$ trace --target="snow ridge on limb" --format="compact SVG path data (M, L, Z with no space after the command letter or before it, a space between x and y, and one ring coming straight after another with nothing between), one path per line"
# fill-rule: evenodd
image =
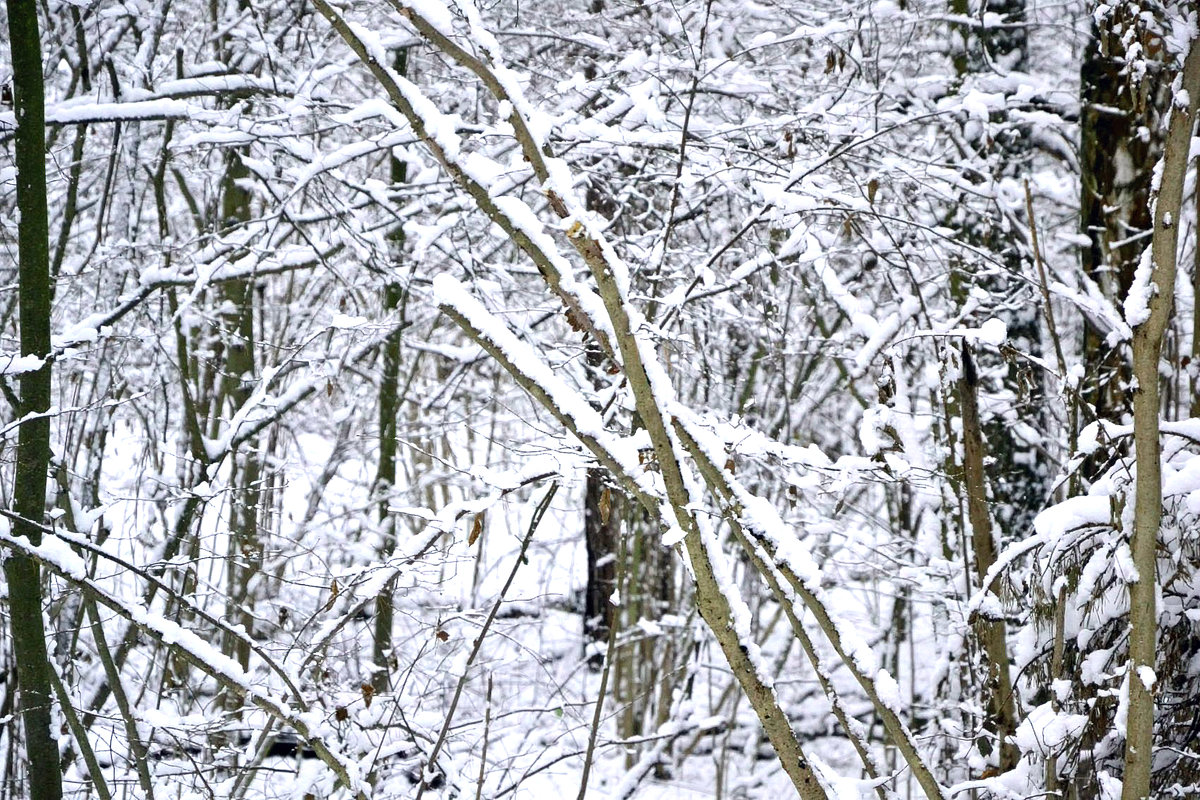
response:
M302 712L308 712L308 707L301 697L298 687L300 680L297 674L288 672L283 665L274 659L244 630L239 627L229 625L197 604L189 598L170 589L166 583L113 552L110 548L92 542L87 536L39 525L45 541L46 552L61 555L63 564L72 568L71 578L87 575L86 571L77 574L76 568L83 559L75 553L74 548L104 559L127 572L138 576L172 595L172 600L193 615L220 630L222 634L231 636L246 644L283 683L286 689L296 698ZM0 525L6 525L21 518L11 512L1 511L0 516L4 520Z
M386 91L389 99L402 113L415 133L455 182L465 190L491 221L498 225L515 244L531 258L549 287L567 307L568 318L573 327L584 331L615 361L611 331L596 327L601 318L594 293L574 280L570 263L561 256L533 213L523 201L511 196L496 198L489 191L489 179L471 168L470 159L480 160L482 156L465 157L452 119L440 112L418 87L388 67L383 47L366 32L349 22L326 0L314 0L315 6Z
M748 536L745 528L735 511L726 505L723 515L739 543L746 551L754 568L761 574L786 616L793 631L811 665L839 723L842 727L859 757L866 775L874 782L877 795L883 800L894 797L894 793L886 785L886 779L880 779L881 769L871 752L863 726L854 718L837 691L816 649L801 620L805 611L792 582L778 565L772 553L755 536ZM697 462L707 485L715 493L720 480L716 475L716 464L702 452ZM678 419L674 417L673 425L680 440L689 451L695 452L698 446Z
M619 479L647 510L670 528L668 539L682 541L696 585L697 601L702 616L711 628L798 792L806 800L824 800L829 794L812 767L786 717L768 679L762 674L755 656L757 648L745 623L747 610L731 581L721 578L729 572L715 537L704 535L691 511L683 476L670 444L660 481L639 462L634 446L627 446L604 427L603 418L549 369L529 344L522 342L449 275L435 278L435 291L441 308L484 348L597 457L601 464Z
M576 201L569 169L548 151L535 113L509 72L497 70L498 48L493 37L477 28L477 16L466 12L472 40L487 53L487 61L470 55L451 38L449 9L434 0L406 4L395 0L395 4L425 37L477 76L510 111L510 120L525 157L532 165L554 212L565 220L567 236L591 271L610 323L639 414L649 433L673 516L682 528L684 548L691 562L701 613L715 633L799 792L806 797L822 797L826 793L805 759L798 770L790 753L802 753L793 731L773 717L780 711L772 689L756 668L736 624L741 606L717 567L725 556L704 536L689 508L692 502L687 471L688 454L663 413L676 405L674 389L647 335L652 326L628 301L629 271L588 213ZM910 733L898 716L891 677L878 668L874 652L835 621L822 597L816 563L798 556L804 579L796 574L797 565L783 558L788 580L821 621L822 627L885 719L929 798L943 798L945 793L919 755ZM563 406L557 406L537 374L550 372L532 353L537 369L516 362L498 340L504 336L480 317L481 305L464 314L468 299L446 279L435 290L453 296L440 306L516 375L523 373L522 384L566 424ZM743 490L742 496L729 486L727 501L736 497L740 506L758 508L769 504ZM773 552L787 541L759 531L761 539ZM710 458L693 451L700 464L719 474ZM590 429L588 446L599 445ZM541 374L542 380L553 380L553 374Z
M547 366L533 347L519 338L493 315L452 276L440 274L433 281L434 297L440 309L449 316L509 372L574 436L653 513L661 515L665 523L680 528L672 513L662 514L664 488L654 472L644 469L635 443L621 439L608 430L600 413Z
M685 408L677 407L671 417L676 432L696 461L711 489L723 502L725 514L739 540L755 560L761 560L760 571L767 577L776 572L811 612L834 649L860 685L879 714L893 742L899 749L930 800L944 800L948 796L920 754L916 741L908 727L899 716L900 709L892 676L881 668L872 648L833 613L822 585L822 571L804 544L788 530L772 503L749 492L728 470L718 466L714 453L722 452L720 447L706 446L706 435L688 419L691 415Z
M683 468L687 454L675 435L683 431L667 427L663 411L677 406L672 385L644 332L651 328L639 311L628 304L629 270L603 236L587 224L591 217L576 202L566 164L548 155L544 142L530 134L520 135L534 127L526 121L512 124L527 158L535 165L542 163L543 188L555 211L571 222L567 235L591 269L612 324L638 411L649 432L675 515L686 528L685 545L696 569L694 552L704 549L708 560L717 555L704 539L686 507L690 501ZM805 549L791 547L796 537L773 535L775 528L757 529L757 537L820 622L822 628L875 705L929 798L945 798L944 791L920 756L911 733L899 717L892 693L880 689L895 683L879 666L873 651L833 617L820 586L820 570ZM774 519L781 528L782 522L772 506L734 483L724 485L727 494L714 485L709 488L744 507L760 510L767 520ZM515 117L530 108L513 81L504 81L502 100L510 102ZM706 479L721 474L711 457L697 448L691 452ZM478 74L488 68L475 58L467 66ZM426 24L440 36L445 34L438 26ZM438 0L421 0L421 6L436 4ZM490 43L495 41L490 36L473 38ZM484 83L494 87L502 82L496 79ZM777 555L781 547L789 553L782 558ZM673 425L679 419L669 412ZM742 543L752 551L747 540Z

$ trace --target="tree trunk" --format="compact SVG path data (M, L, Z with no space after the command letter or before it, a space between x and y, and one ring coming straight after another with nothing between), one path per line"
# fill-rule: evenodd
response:
M1091 242L1082 250L1083 270L1114 303L1126 296L1145 245L1138 235L1151 230L1150 202L1152 167L1162 150L1162 118L1166 111L1168 81L1152 75L1145 83L1149 87L1144 95L1139 87L1132 87L1125 72L1126 58L1121 36L1108 31L1118 24L1133 24L1132 20L1114 18L1132 13L1118 4L1105 29L1094 25L1081 68L1080 166L1081 174L1081 231ZM1124 387L1129 378L1122 356L1106 342L1107 332L1085 319L1083 352L1087 376L1096 376L1083 389L1084 400L1093 407L1095 418L1119 418L1130 410Z
M615 608L609 600L616 588L620 514L613 512L614 494L604 483L604 470L594 468L587 471L584 521L587 568L584 609L584 645L587 649L586 656L590 668L599 670L604 660L604 645L608 639L608 633L615 621Z
M8 30L11 49L16 120L15 153L17 176L20 340L21 354L44 357L50 352L51 286L49 276L49 240L45 161L44 90L37 5L33 0L7 0ZM18 706L24 727L30 800L60 800L62 793L58 746L51 728L51 678L42 613L41 575L38 564L24 555L10 553L4 564L19 685ZM18 430L13 509L23 520L14 524L14 533L37 545L42 540L39 526L44 519L47 473L50 456L50 419L46 415L25 421ZM19 418L48 411L51 402L52 376L49 362L39 369L21 374Z
M396 482L397 468L397 416L399 412L399 379L401 356L401 328L397 328L389 337L382 354L383 362L378 406L379 418L379 456L374 489L378 504L377 513L381 526L380 560L386 562L394 552L398 530L395 517L389 510L389 499ZM394 615L393 600L394 582L388 581L381 589L375 600L374 633L371 684L376 693L386 692L390 685L390 671ZM403 313L404 291L399 282L389 281L384 289L383 305L385 314ZM405 235L401 226L391 238L390 248L393 261L389 268L397 270L404 251ZM392 155L389 165L391 183L396 187L407 180L407 164ZM397 74L407 76L408 50L403 48L396 55L393 66Z
M1153 204L1153 231L1148 264L1144 260L1133 283L1134 294L1126 303L1126 317L1133 328L1134 424L1136 467L1134 526L1131 543L1132 558L1137 574L1129 586L1130 622L1125 767L1122 800L1139 800L1150 796L1153 749L1155 655L1158 621L1156 598L1157 582L1157 545L1162 512L1162 481L1160 436L1159 361L1174 299L1179 221L1191 139L1200 102L1200 49L1193 44L1186 58L1182 78L1182 90L1173 99L1158 192ZM1136 293L1145 291L1144 307Z
M984 471L984 452L977 398L978 378L968 346L964 343L962 351L962 371L959 383L964 454L963 478L976 572L981 583L995 562L997 553L987 501L987 483ZM1008 740L1016 730L1017 720L1007 645L1007 627L1003 618L987 618L981 613L974 626L976 635L982 645L987 661L986 705L987 713L985 728L997 738L999 745L998 766L1002 772L1015 768L1019 754L1016 745ZM1002 596L997 581L983 588L1000 600Z
M1014 399L1007 414L993 414L980 421L991 445L989 480L997 529L1013 537L1023 537L1029 530L1047 495L1050 479L1035 442L1029 441L1011 421L1014 416L1026 420L1034 430L1050 430L1043 374L1021 359L1009 357L1004 372L986 368L980 372L995 376ZM953 216L964 240L998 255L1007 267L1002 273L963 264L964 277L986 292L1002 310L998 316L1006 323L1009 342L1016 350L1041 358L1044 350L1039 309L1033 284L1015 277L1027 275L1034 257L1023 240L1011 230L1013 218L993 204L972 208L969 194L963 194ZM1023 70L1027 67L1028 32L1021 24L1026 19L1025 0L986 0L985 11L999 15L1010 24L981 29L955 22L951 31L952 56L960 79L977 81L996 71ZM963 159L980 165L982 171L972 180L983 180L986 171L997 184L1004 179L1020 180L1033 170L1032 125L1009 112L994 112L990 134L968 140L967 126L948 120L959 132L956 138ZM966 0L949 0L952 14L968 16L972 13ZM980 353L983 368L992 366L983 360L995 357Z
M263 547L259 534L259 508L262 492L261 458L256 438L243 445L240 453L233 453L234 471L230 476L234 491L230 495L230 540L227 569L227 617L251 632L255 626L251 583L261 570ZM227 312L221 315L222 335L226 340L224 385L222 393L228 400L231 420L246 404L252 395L255 372L255 282L251 279L239 279L222 286L221 293ZM220 227L232 228L250 219L250 196L241 182L249 177L249 172L236 152L227 153L227 162L223 179ZM246 641L227 636L225 652L234 657L243 668L248 667L250 651ZM240 706L242 700L229 693L226 698Z

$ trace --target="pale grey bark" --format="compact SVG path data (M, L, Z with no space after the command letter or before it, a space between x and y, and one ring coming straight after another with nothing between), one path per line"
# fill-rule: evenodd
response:
M1181 78L1182 92L1177 92L1172 103L1158 192L1154 202L1153 233L1150 250L1148 318L1133 327L1134 425L1136 468L1134 527L1130 546L1137 577L1129 586L1130 620L1125 766L1122 800L1140 800L1151 796L1153 749L1155 658L1158 623L1157 601L1157 547L1162 514L1162 472L1161 468L1159 366L1164 337L1171 316L1175 289L1179 219L1196 113L1200 105L1200 49L1193 42L1185 60Z

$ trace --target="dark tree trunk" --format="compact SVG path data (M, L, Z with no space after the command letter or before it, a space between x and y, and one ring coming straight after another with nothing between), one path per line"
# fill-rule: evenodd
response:
M609 600L616 588L617 562L619 547L619 516L612 507L616 496L605 486L603 469L590 469L587 474L585 497L585 538L587 557L587 582L585 594L584 621L585 647L591 651L588 657L589 666L597 670L602 664L604 657L603 648L614 620L615 608Z
M11 48L16 119L15 156L17 172L20 341L22 355L47 356L50 350L51 287L49 277L49 240L45 161L44 94L39 25L35 0L8 0L8 35ZM31 800L60 800L62 793L58 746L51 728L51 678L42 613L41 577L38 564L25 556L10 554L4 564L19 685L18 705L24 728L29 783L28 796ZM14 533L37 545L41 540L40 524L44 520L47 476L50 454L50 419L45 415L27 421L19 427L14 486L14 510L24 521L15 522ZM49 362L36 371L21 374L19 417L46 411L50 408L52 379Z
M1086 48L1081 71L1080 167L1081 171L1081 230L1091 242L1083 251L1083 270L1119 308L1127 294L1138 261L1148 242L1144 235L1151 231L1150 198L1152 170L1162 154L1163 116L1169 94L1160 66L1147 59L1151 68L1140 85L1132 83L1125 69L1125 55L1121 38L1094 27ZM1121 351L1106 344L1107 331L1085 321L1083 356L1088 359L1086 375L1098 377L1083 388L1085 401L1093 407L1096 418L1119 418L1130 412L1127 363ZM1130 13L1118 6L1114 13L1119 16Z
M399 382L401 362L401 330L397 329L389 338L383 349L383 361L378 405L380 445L375 485L378 504L377 512L383 538L380 549L380 559L385 562L394 552L398 532L395 517L388 509L389 497L395 485L397 474L397 416L399 412ZM394 585L389 580L380 591L376 599L372 661L372 687L381 694L389 689L394 614L393 599ZM405 293L400 284L393 281L385 285L383 303L385 313L390 315L398 312L403 319ZM407 164L393 156L389 163L390 180L394 187L407 181ZM404 253L405 235L401 226L391 240L391 255L397 261L391 267L397 270ZM405 48L397 53L392 66L398 75L408 76L408 52Z

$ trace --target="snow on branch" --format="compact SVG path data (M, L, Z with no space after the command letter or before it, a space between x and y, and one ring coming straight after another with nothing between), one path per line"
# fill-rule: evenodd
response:
M27 556L74 585L154 639L171 648L195 668L214 679L228 690L244 698L298 734L358 800L367 800L369 788L356 761L344 755L328 741L327 722L316 712L305 712L275 698L232 658L221 652L194 632L142 606L108 592L90 577L86 563L64 539L52 534L43 534L41 545L33 545L26 537L13 535L7 516L0 518L0 543Z
M461 140L456 131L456 119L444 114L411 82L388 66L386 53L381 42L367 30L347 20L325 0L315 0L314 5L383 86L390 100L402 113L413 130L456 183L466 190L481 210L495 223L533 260L549 287L567 307L569 320L573 327L585 331L611 358L615 358L611 332L602 326L601 306L589 289L573 280L573 267L561 255L537 218L524 202L514 196L494 197L489 189L495 175L502 171L491 160L477 153L468 155L463 152Z

